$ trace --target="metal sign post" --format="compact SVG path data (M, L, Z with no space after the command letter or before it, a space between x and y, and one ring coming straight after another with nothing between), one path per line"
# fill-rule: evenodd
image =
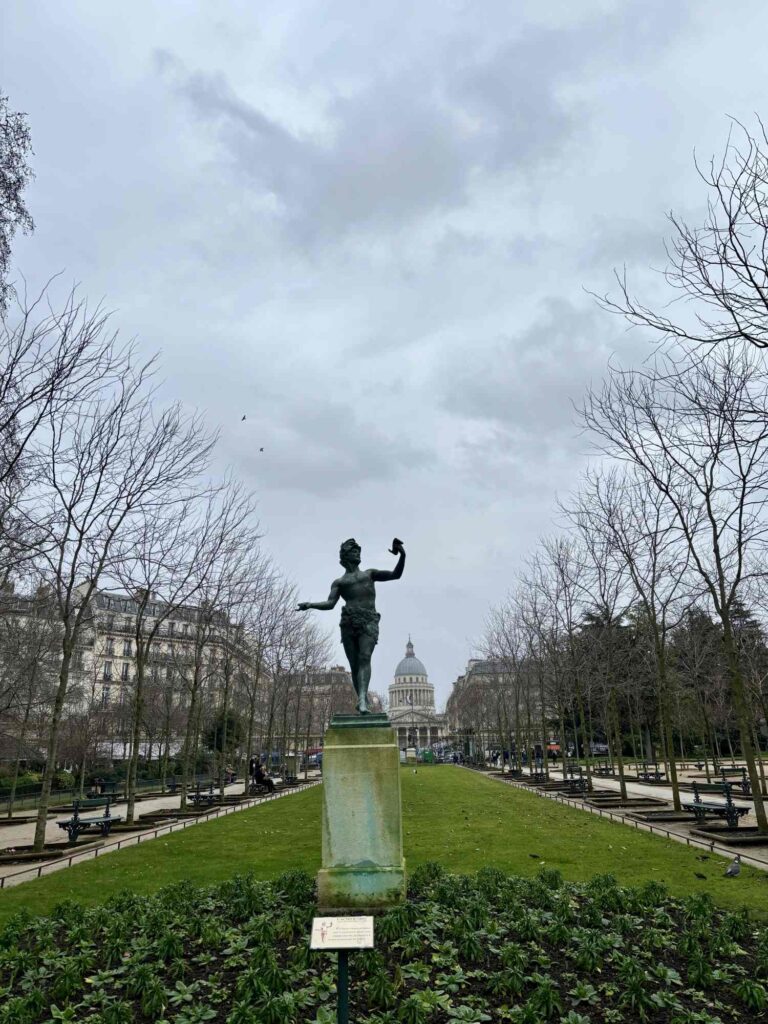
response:
M343 916L341 917L318 917L313 919L310 948L329 952L336 951L338 956L337 1005L337 1024L349 1024L349 982L348 957L350 949L365 949L374 947L373 916Z
M348 964L348 950L338 950L338 957L337 1007L337 1024L348 1024L349 1018L349 987Z

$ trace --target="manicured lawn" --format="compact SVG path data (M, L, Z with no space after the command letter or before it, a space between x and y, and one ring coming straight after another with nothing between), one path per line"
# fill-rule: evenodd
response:
M471 873L488 864L525 877L537 874L542 863L560 870L567 880L582 881L598 873L612 873L624 885L653 880L665 883L676 897L706 890L722 907L745 907L768 918L768 874L745 868L737 880L722 878L726 860L712 855L701 861L702 852L540 798L454 766L436 766L402 771L405 853L410 868L427 861L438 861L451 872ZM64 898L93 905L124 888L150 893L169 883L185 880L202 885L251 870L258 878L268 878L294 866L314 874L320 863L320 824L321 788L317 787L265 805L158 839L0 892L0 923L22 906L43 914Z

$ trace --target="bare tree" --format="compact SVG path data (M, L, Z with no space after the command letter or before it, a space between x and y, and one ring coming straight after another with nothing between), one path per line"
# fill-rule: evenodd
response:
M42 535L17 507L43 470L43 452L33 443L50 418L66 421L70 415L117 383L130 364L131 346L118 346L117 334L109 331L109 315L100 308L92 310L72 290L59 310L51 307L47 285L35 299L20 301L17 315L11 320L0 320L0 579L6 578L35 553Z
M32 152L31 136L26 114L9 110L8 97L0 93L0 320L5 313L11 288L7 282L7 276L10 263L11 243L18 226L26 233L34 230L34 222L26 206L23 195L26 186L34 175L27 159Z
M245 755L248 760L255 752L255 742L257 718L261 699L270 687L267 677L267 667L271 659L271 652L284 617L295 604L295 589L282 580L274 569L265 577L263 589L258 599L252 604L246 626L246 640L250 653L250 670L243 675L242 683L246 707L246 736ZM244 793L248 792L249 781L246 777Z
M641 480L657 489L668 504L670 516L689 551L691 563L715 609L723 630L723 649L742 746L754 794L756 816L760 830L768 831L768 821L759 789L749 702L733 628L733 610L751 579L764 572L768 494L768 372L758 356L729 342L702 356L682 351L678 356L658 355L651 365L639 371L623 372L613 368L601 391L588 393L583 416L602 450L637 467Z
M123 588L133 595L134 609L135 672L131 708L131 754L127 779L128 793L127 821L133 822L147 680L157 639L165 633L166 625L173 616L196 600L223 555L232 545L234 524L232 501L218 491L203 494L201 479L190 476L183 489L159 495L144 512L133 530L124 534L114 561L114 574ZM213 439L201 430L189 433L188 444L198 449L198 470L206 465ZM191 449L178 452L180 458L190 459Z
M743 342L758 348L768 347L768 137L761 121L754 133L735 120L720 160L713 159L705 166L695 165L708 192L707 214L702 227L693 227L672 213L668 215L674 233L667 247L668 265L664 272L667 283L693 313L689 319L674 319L647 306L631 295L625 273L617 276L622 296L617 302L606 296L599 300L604 308L623 316L632 324L650 328L658 335L696 343Z
M674 677L668 670L668 644L670 632L678 623L692 597L689 573L690 553L688 546L682 543L674 514L660 490L648 488L641 475L630 467L626 472L590 473L567 511L592 553L592 561L598 578L608 573L612 562L618 559L624 571L628 574L651 636L656 672L661 723L668 757L674 807L678 811L681 806L673 743L672 710L675 704ZM618 727L615 690L611 681L611 704L614 716L614 726Z
M51 703L54 683L58 670L58 657L61 645L60 632L51 599L51 593L45 587L38 587L32 595L16 594L11 586L7 585L0 594L0 726L15 738L16 746L7 816L12 817L15 796L21 765L29 738L34 731L36 714L47 710Z
M62 409L49 409L45 430L36 435L35 447L42 474L19 508L28 529L42 533L39 558L41 569L53 592L62 633L62 655L57 690L50 721L43 786L35 836L35 848L43 848L47 809L55 769L59 727L70 678L73 655L84 626L90 621L92 600L102 578L108 572L117 539L156 497L183 488L188 477L196 473L200 456L200 446L192 440L199 435L199 421L183 414L177 405L157 415L153 412L150 379L152 363L135 364L130 355L120 354L122 373L118 382L107 381L104 389Z
M220 647L225 642L228 625L227 612L227 598L231 592L232 580L239 578L242 566L258 543L253 498L237 484L230 482L219 497L215 540L197 566L200 582L195 591L196 601L192 616L192 636L190 645L185 644L179 667L188 696L187 719L181 754L181 808L185 809L201 723L201 699L205 688L218 670L217 660Z

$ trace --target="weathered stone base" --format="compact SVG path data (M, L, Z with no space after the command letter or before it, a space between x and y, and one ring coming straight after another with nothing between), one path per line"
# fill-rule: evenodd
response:
M400 868L338 868L320 869L317 878L319 913L338 913L345 910L357 913L375 914L403 901L406 894L406 883L405 860Z
M325 735L323 763L322 867L318 875L318 904L324 912L378 912L404 901L406 889L402 839L399 754L394 733L385 714L362 716L335 716Z

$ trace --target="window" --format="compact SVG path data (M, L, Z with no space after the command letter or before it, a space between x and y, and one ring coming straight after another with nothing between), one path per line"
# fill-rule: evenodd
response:
M112 680L112 661L104 661L103 676L104 680Z
M114 638L108 638L106 642L106 649L105 653L110 656L114 655Z
M115 619L114 615L108 615L105 621L105 628L107 632L112 632L115 627Z
M107 707L110 701L110 686L103 686L101 696L101 703L102 707Z
M175 622L173 621L169 621L168 626L168 635L173 636L175 632Z
M121 679L126 682L129 678L130 662L123 662L121 668Z
M125 640L123 643L123 657L132 657L132 640Z

